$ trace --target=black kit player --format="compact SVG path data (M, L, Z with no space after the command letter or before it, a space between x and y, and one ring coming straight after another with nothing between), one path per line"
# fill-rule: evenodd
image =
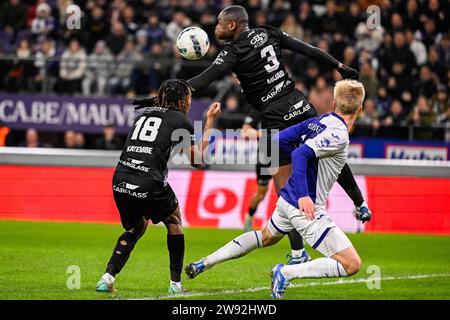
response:
M214 63L199 75L188 80L189 84L195 91L208 86L216 80L232 72L237 76L248 103L259 112L261 119L261 127L269 133L271 129L281 130L317 115L313 106L301 92L295 88L293 80L289 77L283 62L282 50L286 49L305 56L317 62L338 70L344 79L358 79L359 75L357 71L343 64L324 51L298 40L274 27L264 25L250 29L248 23L248 15L244 7L235 5L224 8L219 15L215 33L217 39L225 41L224 49L219 53ZM348 165L346 163L337 181L353 201L355 206L357 219L364 222L371 220L371 213L367 205ZM279 153L279 166L272 173L277 194L291 175L292 168L290 155ZM308 261L309 257L303 247L303 240L295 230L289 234L293 254L289 262L293 264ZM140 105L152 104L153 98L135 102Z
M214 103L209 107L202 140L198 145L194 144L194 129L187 115L191 101L191 89L185 80L172 79L164 81L158 91L158 95L153 106L145 109L142 114L138 115L128 136L113 177L113 195L125 231L118 239L104 274L98 282L95 290L103 292L113 292L116 275L122 270L138 240L146 232L148 219L155 223L163 222L167 229L167 244L170 261L170 277L169 294L183 293L181 278L185 245L180 212L177 199L171 187L167 181L167 163L176 149L184 149L193 166L199 166L202 162L202 153L209 143L209 132L220 111L220 103Z

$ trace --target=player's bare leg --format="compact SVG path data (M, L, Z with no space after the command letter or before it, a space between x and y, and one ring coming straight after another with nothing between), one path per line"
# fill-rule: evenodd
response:
M274 235L268 230L266 225L264 229L257 231L253 231L245 233L237 237L211 254L195 262L188 264L185 269L187 276L192 279L196 277L199 274L211 268L217 264L233 259L239 258L258 248L271 246L277 243L282 239L283 235Z
M245 218L244 231L244 232L248 232L252 230L253 222L253 217L256 212L258 206L261 201L263 201L268 190L268 185L262 185L258 184L257 191L250 201L250 204L249 211Z
M178 207L170 216L166 218L163 222L167 229L167 245L169 253L170 263L170 277L169 294L177 294L182 293L185 291L182 286L181 279L181 275L182 271L185 248L184 233L182 228L181 215Z
M97 284L96 291L101 292L115 292L114 284L116 275L122 270L137 242L144 234L147 228L147 220L143 217L133 228L125 232L118 238L117 242L107 266L104 274Z
M288 262L289 265L302 263L312 260L304 248L303 240L301 236L297 231L298 230L293 229L288 235L291 247L291 253L287 255L289 259ZM282 188L288 180L292 173L292 165L288 164L278 168L272 169L273 174L272 175L277 194L279 195Z

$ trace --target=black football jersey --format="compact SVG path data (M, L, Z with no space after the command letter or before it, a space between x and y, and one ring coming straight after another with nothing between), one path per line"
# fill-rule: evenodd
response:
M241 87L249 103L261 113L271 102L289 92L294 88L294 83L287 73L283 62L281 41L284 34L278 29L273 27L263 25L243 32L236 40L225 44L224 48L218 55L213 63L217 73L222 73L226 70L234 72L240 81ZM197 85L196 79L191 79L190 83L195 89Z
M175 145L185 146L194 144L194 129L192 124L186 114L172 109L157 107L145 108L143 113L137 116L127 139L119 160L116 170L131 173L152 180L166 182L167 178L167 163L170 158L172 150Z

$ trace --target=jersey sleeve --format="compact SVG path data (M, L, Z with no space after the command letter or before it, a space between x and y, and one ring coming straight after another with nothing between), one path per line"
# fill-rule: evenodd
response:
M317 158L323 158L331 156L335 154L344 150L348 147L349 141L347 130L341 129L326 128L326 129L315 137L306 141L305 144L311 148L314 152Z
M336 69L339 65L339 61L338 61L332 56L328 53L318 48L299 40L284 32L280 32L280 41L282 48L287 49L294 52L308 57L313 60Z
M311 121L313 119L310 119L289 127L283 130L276 134L273 138L274 140L278 141L280 150L285 153L290 154L299 146L302 141L302 137L305 133L307 126Z
M211 65L199 75L188 80L187 81L190 86L195 90L197 90L209 86L213 82L221 78L227 74L230 73L237 61L237 58L230 45L226 45L223 50L219 53L214 61Z

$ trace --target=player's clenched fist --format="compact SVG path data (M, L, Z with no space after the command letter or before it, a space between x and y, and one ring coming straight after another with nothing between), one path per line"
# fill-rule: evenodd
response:
M299 209L305 213L307 219L309 220L313 220L315 217L315 207L314 203L310 197L308 196L300 198L298 200Z
M221 105L219 102L215 102L211 104L207 112L207 118L212 119L210 120L215 120L221 111Z

